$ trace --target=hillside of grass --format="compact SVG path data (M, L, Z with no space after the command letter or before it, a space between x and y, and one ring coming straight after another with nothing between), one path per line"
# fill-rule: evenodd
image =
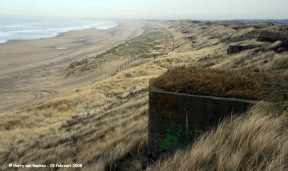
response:
M159 77L167 71L174 72L175 66L179 71L188 69L192 66L202 67L202 74L207 71L209 77L217 78L212 71L216 69L229 75L233 75L231 70L239 70L239 83L244 80L245 86L256 89L259 85L250 78L256 74L268 72L267 77L256 77L255 80L262 80L265 84L265 79L269 79L271 74L279 75L288 73L287 60L288 52L278 52L277 48L284 42L280 40L275 42L262 42L257 40L256 30L278 31L280 35L283 34L278 25L273 26L265 25L260 28L248 26L235 29L237 23L228 23L197 22L187 20L183 21L152 21L142 22L146 25L144 34L137 38L106 53L101 57L90 58L68 69L81 72L85 74L102 63L121 58L128 58L143 53L149 57L132 64L130 68L122 71L111 77L102 80L89 86L72 91L62 96L42 103L6 113L0 116L0 171L12 170L7 167L9 163L22 164L36 163L43 164L60 163L64 164L77 163L84 165L81 170L87 171L120 170L140 170L147 142L148 130L148 93L149 79ZM284 99L272 106L262 106L253 108L240 118L229 118L216 129L200 138L186 153L179 153L165 161L161 161L147 170L256 170L284 170L288 168L287 142L287 101ZM227 47L231 44L254 44L261 45L261 47L244 51L233 55L227 55ZM242 68L249 71L250 77L241 77ZM57 170L77 170L77 168L60 168ZM200 78L201 72L199 78L206 85L208 80ZM152 59L153 54L157 54L156 60ZM224 86L224 90L229 90L229 86ZM42 169L37 170L55 170L46 168ZM88 69L80 69L86 65ZM233 80L222 79L228 82ZM278 88L276 83L274 91ZM27 167L21 170L29 170Z
M48 165L52 163L59 163L63 164L78 163L83 165L82 170L108 170L112 169L129 170L139 170L142 168L143 148L147 142L148 90L148 83L150 78L155 77L165 72L167 68L161 67L154 63L153 58L142 58L142 60L132 63L129 69L122 71L115 75L83 88L75 90L57 98L42 103L6 113L0 116L0 170L9 170L8 163L23 164L29 164L36 163ZM125 47L117 51L117 54L123 53L123 55L132 54L142 50L143 45L152 46L151 51L145 51L152 57L154 53L165 51L165 34L167 33L148 23L145 34L133 40ZM111 61L117 56L113 53L102 57L103 60ZM164 47L153 51L154 43ZM77 168L59 168L59 170L77 170ZM75 69L90 62L85 61L80 65L75 67ZM55 170L44 168L39 168L39 170ZM25 168L21 170L29 170L29 168ZM163 33L164 37L160 37ZM101 65L101 61L97 64Z

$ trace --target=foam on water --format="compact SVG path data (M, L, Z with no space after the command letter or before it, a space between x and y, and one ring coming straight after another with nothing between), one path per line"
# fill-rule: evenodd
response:
M69 48L66 47L56 47L57 50L65 50Z
M0 45L2 43L6 43L8 41L4 40L0 40Z
M8 41L4 39L6 39L6 37L10 36L6 33L4 33L0 31L0 43L5 43Z
M4 28L13 28L26 27L30 27L32 26L24 25L3 25L5 26L0 26L1 29L1 27Z
M39 20L17 19L0 19L0 38L2 43L4 43L8 40L15 40L36 39L54 37L61 33L70 31L75 30L82 30L92 28L102 29L106 29L114 27L118 25L116 21L96 20L51 20L47 21L43 20Z

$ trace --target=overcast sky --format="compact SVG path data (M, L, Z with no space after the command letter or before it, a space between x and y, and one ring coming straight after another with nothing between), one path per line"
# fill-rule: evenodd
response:
M126 19L187 19L210 20L233 19L288 19L288 0L0 0L0 17L5 18L5 17L40 18L101 18L105 19L109 18Z

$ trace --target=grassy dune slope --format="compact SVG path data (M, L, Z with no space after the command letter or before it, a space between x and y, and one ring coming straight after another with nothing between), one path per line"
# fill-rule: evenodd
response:
M149 78L156 76L164 72L164 68L153 66L156 65L152 63L148 66L155 69L149 72L145 71L146 66L139 66L126 71L106 80L97 83L88 87L69 93L64 96L33 107L3 116L1 120L1 157L0 159L3 171L10 162L25 163L31 163L31 162L44 164L53 163L82 163L85 169L97 167L100 171L107 165L117 159L121 158L131 151L140 148L146 143L147 137L147 126L148 92L147 90ZM142 77L133 77L139 75L139 71ZM128 79L126 73L131 73ZM137 166L139 168L139 160Z
M271 111L267 112L267 107L259 105L255 107L245 114L234 118L229 118L220 124L217 129L207 133L203 136L185 153L179 153L169 159L168 160L156 163L154 167L146 170L169 171L173 171L177 170L186 171L192 170L198 171L203 170L208 171L212 170L227 171L234 170L238 171L259 170L287 170L288 162L288 140L287 136L288 131L287 126L287 112L279 116L275 116L275 113Z
M91 85L74 91L52 100L36 105L2 115L0 123L1 138L0 145L0 156L1 170L9 170L8 163L22 164L47 164L54 163L63 164L78 163L83 164L83 170L103 170L106 168L119 167L123 168L125 166L115 166L115 161L134 155L124 168L133 170L141 168L142 148L146 143L147 139L148 82L150 78L158 76L166 71L166 68L161 67L154 63L149 59L142 58L142 60L132 64L131 68L123 71L114 76ZM143 36L130 42L130 44L117 52L126 55L141 51L143 43L152 44L156 42L164 47L166 43L163 37L167 33L159 29L150 26L151 30L147 29ZM153 45L147 53L162 53L166 50L164 48L153 50ZM108 61L115 57L115 53L105 56ZM74 170L63 168L59 170Z
M287 170L288 166L287 139L287 110L288 108L287 99L278 99L277 104L270 106L256 106L244 115L233 118L228 118L216 128L199 139L190 149L185 152L180 152L174 156L165 161L160 161L147 169L156 171L179 170L183 171L194 170L279 170ZM266 71L273 73L286 75L287 71L287 51L279 53L273 49L281 42L270 43L257 41L257 36L249 33L257 30L249 27L241 31L235 31L232 26L225 26L217 24L205 24L201 23L196 26L186 27L182 26L174 27L170 26L171 32L178 30L176 43L180 44L173 56L173 61L179 61L177 67L182 69L183 65L190 66L189 62L185 60L191 58L196 66L234 70L244 69L256 72ZM244 51L233 55L227 55L226 50L229 44L243 44L262 45L262 47ZM262 28L261 30L277 30L278 26ZM246 35L251 35L250 39L238 40ZM186 32L180 35L179 31ZM186 25L194 25L187 22ZM181 46L181 42L184 45L186 40L186 45ZM287 90L281 95L287 94ZM283 35L287 35L286 31ZM213 38L209 37L213 34ZM187 44L191 44L190 48Z
M196 24L189 21L167 21L163 22L147 22L144 34L130 42L124 47L118 49L114 52L105 55L101 58L90 59L87 64L78 66L72 69L79 70L84 66L92 67L117 58L122 55L123 58L138 55L138 52L145 53L143 60L134 64L131 68L123 71L114 76L78 90L73 91L55 99L19 110L0 115L0 170L9 170L8 163L29 164L41 164L60 163L65 164L78 163L83 164L82 170L141 170L141 158L143 146L147 143L148 80L153 77L158 77L169 69L179 66L197 66L228 69L236 69L245 68L254 70L286 73L286 53L278 53L270 49L276 44L257 41L253 34L247 34L257 29L249 27L239 31L233 29L234 25L228 25L208 23L200 23ZM158 163L154 170L167 170L180 167L180 170L190 170L194 168L201 170L227 170L235 166L239 167L248 164L246 169L252 169L259 166L281 169L287 164L287 143L285 144L287 132L285 128L287 117L286 113L276 118L273 114L263 116L262 107L251 110L251 114L232 122L228 121L216 130L206 135L185 155L177 155L167 162ZM240 44L251 43L263 45L263 47L244 51L240 53L229 56L225 53L230 42ZM279 103L278 107L285 109L285 103ZM156 60L149 58L154 54L158 54ZM62 168L58 170L78 170L71 168ZM244 35L250 36L250 40L244 39ZM233 129L242 131L232 133ZM84 69L80 72L90 72ZM142 49L144 43L146 48Z

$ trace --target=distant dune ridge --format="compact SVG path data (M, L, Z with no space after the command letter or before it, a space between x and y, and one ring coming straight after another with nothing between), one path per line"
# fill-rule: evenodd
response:
M1 100L0 105L13 106L13 99L9 99L8 95L15 93L19 98L17 102L22 108L13 111L13 107L0 115L0 170L10 170L8 163L23 164L39 164L48 165L52 163L60 163L66 165L76 163L82 164L82 170L142 170L142 163L145 159L145 147L147 143L148 105L148 83L150 78L158 77L167 71L183 67L187 68L193 66L226 70L243 70L256 73L265 71L275 74L287 74L288 63L286 58L288 54L286 42L288 30L282 28L286 25L259 23L225 22L210 22L185 20L181 21L145 21L141 20L133 23L125 21L116 28L113 37L105 31L90 30L69 32L59 37L48 39L9 43L0 46L0 57L5 59L0 68L1 81L0 88L0 98L5 97L8 101ZM287 101L283 95L281 100L276 101L276 105L268 106L261 104L255 106L244 115L237 117L228 118L212 131L205 134L185 152L180 152L167 160L158 162L152 166L148 166L147 170L276 170L287 170L288 166L287 121ZM257 47L228 55L227 50L230 45L253 45ZM128 60L138 57L142 59L130 63L128 67L115 74L99 79L114 71ZM16 64L5 52L18 47L18 53L9 54L20 60L19 53L28 58ZM73 43L70 38L86 37L92 40L90 44ZM56 50L48 47L69 47L65 50ZM280 87L288 82L287 77L283 77ZM59 170L77 170L77 168L59 168ZM277 86L273 86L275 93L278 91ZM52 92L58 92L56 99ZM38 100L42 98L43 102L37 104ZM38 68L30 68L37 64ZM28 48L34 51L24 51ZM34 98L34 103L28 101ZM23 103L23 99L30 103ZM157 57L154 61L154 53Z

